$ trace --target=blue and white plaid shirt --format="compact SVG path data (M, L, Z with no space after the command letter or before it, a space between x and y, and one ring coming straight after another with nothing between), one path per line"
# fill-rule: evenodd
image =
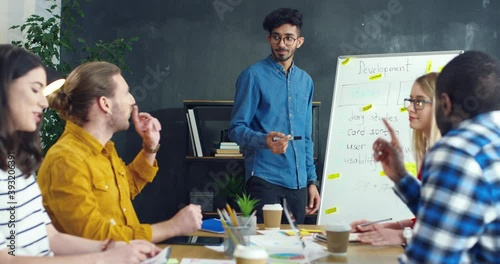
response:
M413 237L404 254L400 259L400 263L500 263L500 111L495 111L461 122L457 128L450 131L430 150L425 159L422 174L422 185L412 176L406 175L395 187L396 193L406 202L417 218Z

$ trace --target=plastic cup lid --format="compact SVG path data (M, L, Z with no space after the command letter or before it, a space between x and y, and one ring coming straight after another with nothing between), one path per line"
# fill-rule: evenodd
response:
M235 257L247 259L267 259L268 255L265 249L258 247L254 247L239 245L238 244L233 254L234 258Z
M351 230L351 226L345 223L333 223L326 226L326 228L327 231L334 231L338 232L349 231Z
M282 204L267 204L263 206L263 210L283 210L282 206L280 205Z

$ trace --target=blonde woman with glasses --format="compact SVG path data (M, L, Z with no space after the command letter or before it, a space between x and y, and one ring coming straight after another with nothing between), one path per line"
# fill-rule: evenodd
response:
M409 98L404 99L405 105L408 112L410 126L413 130L412 148L417 166L418 174L417 178L421 179L421 166L425 155L427 151L441 136L435 118L434 111L435 105L433 105L436 81L438 74L433 72L417 78L413 85ZM403 236L403 231L405 227L413 227L416 219L407 219L383 224L376 224L365 226L359 226L369 221L365 220L354 221L351 226L354 233L359 233L358 237L361 242L378 246L395 245L405 244L405 239ZM395 170L398 168L385 167L382 162L384 171ZM393 130L385 119L384 123L389 130ZM405 166L401 164L398 166Z

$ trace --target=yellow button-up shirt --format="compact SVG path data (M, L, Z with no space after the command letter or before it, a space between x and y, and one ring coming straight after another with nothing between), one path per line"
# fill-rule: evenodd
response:
M157 161L152 167L140 151L132 163L126 165L119 157L114 146L114 143L110 141L104 146L94 137L82 128L67 120L64 133L61 137L50 149L45 157L39 170L37 179L43 196L43 203L55 227L62 232L91 239L101 240L109 238L117 240L123 240L120 231L129 239L140 239L151 240L152 236L151 226L147 224L140 224L131 200L139 193L145 185L153 180L158 170ZM116 226L110 223L111 218L115 220Z

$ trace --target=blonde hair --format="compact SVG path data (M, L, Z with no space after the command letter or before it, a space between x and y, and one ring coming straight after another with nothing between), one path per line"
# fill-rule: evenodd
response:
M120 70L116 65L106 62L88 62L77 67L69 74L63 87L49 96L48 99L50 107L56 109L62 119L69 120L81 126L88 121L88 112L90 107L96 98L103 96L110 97L114 96L115 84L112 79L113 75L120 74Z
M428 148L433 145L441 138L441 134L437 126L435 115L435 100L436 80L439 73L432 72L419 77L415 81L423 90L425 94L429 96L433 101L432 105L432 109L431 126L429 138L426 137L423 131L419 130L413 130L413 135L412 146L418 171L422 163Z

